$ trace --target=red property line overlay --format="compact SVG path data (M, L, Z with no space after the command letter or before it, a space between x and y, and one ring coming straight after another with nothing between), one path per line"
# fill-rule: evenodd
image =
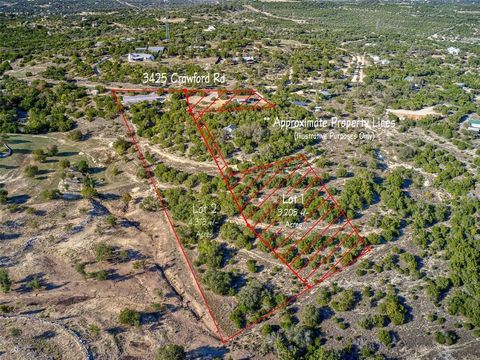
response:
M260 98L251 109L268 109L276 107L253 90L197 89L166 89L152 88L134 89L112 88L110 90L119 110L120 115L137 151L139 158L158 199L173 234L189 269L210 317L215 327L217 334L213 334L224 344L235 338L271 316L277 311L293 302L299 297L336 273L351 265L371 251L371 246L367 245L357 256L342 266L336 267L349 253L358 246L359 242L366 245L363 239L342 210L340 212L353 230L349 237L355 232L359 240L346 252L335 263L318 281L311 285L300 278L305 287L302 291L292 296L256 320L250 323L229 337L224 337L210 307L191 263L182 244L169 212L160 193L148 164L141 150L135 134L124 113L122 104L117 95L122 92L131 93L146 93L150 92L183 93L187 100L188 110L217 166L238 208L241 208L227 178L224 173L223 169L230 169L217 146L206 124L202 119L204 113L209 112L250 110L244 106L231 109L224 109L236 95L248 95L247 99L254 95ZM198 117L195 117L195 113L188 100L189 92L214 92L220 95L204 111L200 111ZM212 105L223 95L228 93L235 94L219 110L209 110ZM339 205L323 183L318 175L304 155L301 155L309 166L308 172L314 171L316 178L320 179L321 187L326 190L328 196L340 210ZM273 253L277 252L266 244L261 236L249 223L243 212L240 212L247 226ZM202 127L206 128L208 133L212 140L212 145L216 148L218 155L214 154L202 131ZM253 168L235 173L246 175ZM256 105L261 101L267 102L263 108ZM218 162L217 158L221 158L225 165L221 167ZM259 167L270 168L274 163ZM195 103L195 107L203 100L205 96ZM307 277L311 276L318 269L314 269ZM284 264L294 273L289 264ZM283 162L288 160L279 160L277 163ZM199 119L203 124L199 124Z

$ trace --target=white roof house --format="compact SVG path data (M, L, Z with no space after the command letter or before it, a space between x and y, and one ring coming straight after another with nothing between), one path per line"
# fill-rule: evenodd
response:
M234 133L233 132L236 128L236 126L232 124L229 125L223 128L224 131L230 134Z
M449 47L448 49L447 47L447 52L452 55L458 55L460 53L460 49L456 47Z
M211 32L216 30L215 26L211 25L209 25L208 28L204 29L204 32Z
M148 94L130 95L124 95L123 98L123 104L126 105L130 105L145 101L148 102L159 101L163 101L166 99L157 93L153 92Z
M154 61L155 57L151 54L141 53L129 53L128 56L128 61L131 62L153 61Z
M252 56L247 55L242 57L244 61L248 64L252 64L255 63L255 58Z

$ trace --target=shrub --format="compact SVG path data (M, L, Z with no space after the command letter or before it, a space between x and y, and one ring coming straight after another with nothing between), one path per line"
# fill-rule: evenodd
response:
M41 197L45 200L52 200L59 199L61 195L61 193L56 189L47 189L41 192Z
M5 204L7 202L8 198L8 191L3 189L0 189L0 204Z
M247 269L251 272L256 273L258 270L255 260L250 259L246 261Z
M6 293L10 291L11 287L11 281L9 275L8 270L3 268L0 268L0 286L2 290L2 291Z
M101 243L97 244L95 249L96 259L98 261L105 261L111 259L111 258L113 254L113 247L110 246L104 243Z
M122 202L126 205L129 204L132 200L132 195L131 197L130 193L126 192L127 193L123 193L121 197Z
M108 276L108 272L105 270L101 270L95 273L95 279L101 281L107 280Z
M52 145L50 145L47 150L47 155L50 156L56 156L58 153L58 146L54 144Z
M116 153L121 156L122 155L124 155L131 146L131 143L122 138L118 138L115 142L113 146L114 148Z
M118 319L119 323L123 325L138 326L140 326L141 322L140 321L140 313L134 310L133 310L126 308L120 312Z
M24 173L27 177L32 178L33 178L39 173L39 169L38 167L33 165L30 165L25 168Z
M350 289L348 289L343 291L335 297L331 304L334 310L339 311L349 311L353 309L355 305L355 294L354 290Z
M68 135L69 139L73 141L81 141L83 138L83 133L79 130L78 129L71 131Z
M143 210L150 211L152 212L160 209L160 205L159 200L152 196L148 196L144 198L140 206Z
M435 334L435 340L440 344L452 345L455 344L458 340L458 336L455 332L451 331L446 331L448 332L444 333L437 331Z
M382 329L377 332L377 336L378 340L386 346L388 347L389 346L392 344L393 340L391 332L387 330Z
M387 316L391 320L393 324L398 325L404 324L407 320L407 312L406 308L402 305L396 296L392 295L388 295L380 305L379 309L381 313Z
M208 269L205 274L204 279L206 284L214 293L222 295L230 294L234 291L231 286L232 278L231 274L217 270Z
M28 282L26 286L32 290L37 290L41 288L42 287L41 283L38 278L35 278Z
M266 324L262 327L261 331L262 335L266 336L272 333L273 331L273 329L271 325L270 324Z
M446 341L445 336L442 332L438 332L438 330L435 334L435 339L437 343L441 344L445 344Z
M82 197L85 199L92 199L98 196L98 192L97 191L94 187L88 186L83 186L81 192Z
M300 314L300 319L303 324L308 327L313 328L317 326L320 323L321 319L321 315L319 309L314 306L315 305L307 304L302 310Z
M70 167L70 161L66 159L62 159L59 163L59 165L62 170Z
M112 227L116 225L117 224L117 220L115 216L111 214L107 216L105 220L106 224Z
M45 162L45 161L47 157L43 150L44 149L35 149L32 151L33 159L36 161L41 162Z
M144 167L140 167L137 169L136 176L140 179L147 179L148 177L146 170L145 171Z
M75 270L80 274L84 276L86 276L86 273L85 268L86 264L84 263L79 263L75 264Z
M82 173L87 174L89 170L89 164L87 160L83 159L81 159L75 164L75 168Z
M10 329L10 335L13 337L17 337L21 335L22 331L19 329L14 327Z
M14 308L12 306L4 305L0 305L0 313L8 313L12 312Z
M184 348L181 346L173 344L169 344L163 346L159 348L156 355L155 360L182 360L186 359L186 354Z

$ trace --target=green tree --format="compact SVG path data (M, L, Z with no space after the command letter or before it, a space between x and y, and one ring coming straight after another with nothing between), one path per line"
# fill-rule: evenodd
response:
M35 161L40 162L45 162L47 156L43 150L44 149L34 149L32 152L33 158Z
M352 289L348 289L339 293L333 300L331 304L333 309L337 311L349 311L353 309L355 305L356 298L355 291Z
M37 290L41 289L42 286L40 280L37 278L35 278L31 280L25 285L32 290Z
M393 340L393 338L391 332L387 330L381 329L379 331L378 329L377 336L378 340L383 344L388 347L392 344Z
M55 156L57 155L59 150L58 151L58 146L54 144L53 144L49 146L48 145L47 154L49 156Z
M111 259L113 255L113 247L110 246L102 242L96 245L95 252L96 256L96 260L100 262L102 261L106 261Z
M205 274L204 279L206 284L214 293L222 295L230 294L234 291L231 286L232 281L232 277L229 273L223 272L219 270L208 269Z
M320 323L321 319L321 317L320 310L313 305L309 304L302 309L302 310L300 314L300 321L306 326L310 328L314 328L315 327Z
M138 326L140 326L141 322L141 317L139 312L126 308L120 312L118 319L119 323L123 325Z
M155 360L182 360L186 359L186 355L185 351L183 347L175 344L170 344L162 346L158 349L156 355Z
M0 189L0 204L5 204L7 202L8 198L8 191L3 189Z
M47 189L41 192L41 197L45 200L52 200L59 199L61 195L58 189Z
M407 311L404 305L400 303L399 299L394 295L387 295L379 307L380 312L387 316L391 320L394 325L400 325L406 323L407 319Z
M39 169L38 166L33 165L29 165L24 169L24 173L27 177L32 178L33 178L39 173Z
M6 293L10 291L11 287L11 281L10 279L8 270L3 268L0 268L0 286L2 290L2 291Z

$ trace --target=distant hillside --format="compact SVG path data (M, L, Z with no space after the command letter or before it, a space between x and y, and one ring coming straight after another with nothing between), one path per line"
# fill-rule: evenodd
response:
M74 0L37 0L33 1L27 0L5 0L0 2L0 12L5 13L27 13L39 15L58 14L66 14L107 10L116 10L130 8L152 8L164 6L164 0L84 0L80 1ZM209 0L168 0L169 6L185 5L189 5L201 3L214 3L217 1Z

